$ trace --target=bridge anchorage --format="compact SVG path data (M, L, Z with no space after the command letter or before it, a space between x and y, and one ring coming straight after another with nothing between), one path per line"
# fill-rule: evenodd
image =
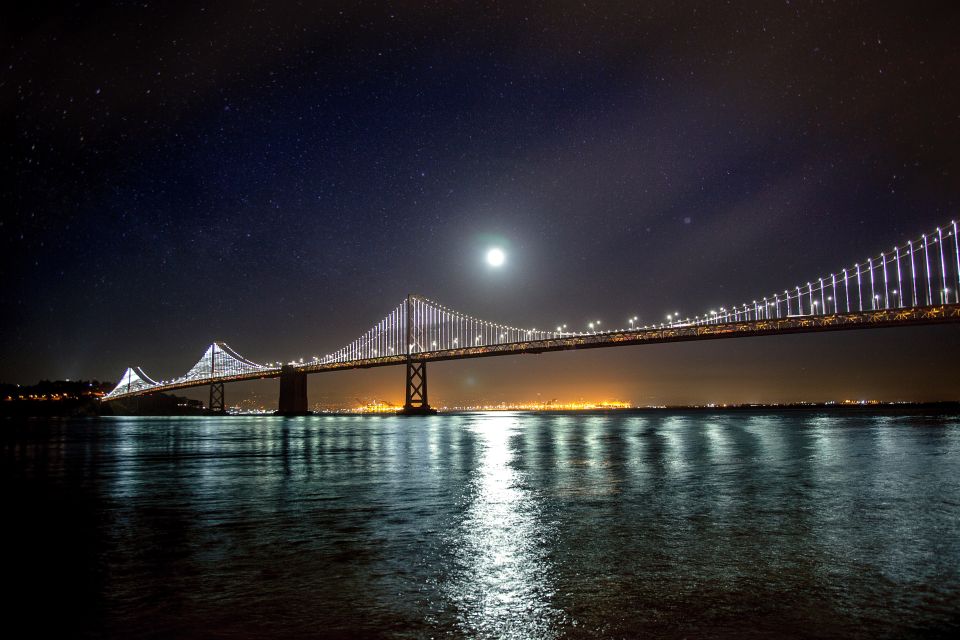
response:
M670 342L960 322L960 245L956 221L949 225L837 271L742 304L718 307L694 316L669 315L666 322L637 326L608 330L576 331L527 329L491 322L454 310L424 297L412 294L356 340L326 356L284 363L258 364L238 354L223 342L213 342L186 375L170 380L155 381L139 367L129 367L104 401L138 398L153 393L202 386L210 386L210 411L224 412L224 383L267 378L280 378L278 415L304 415L308 413L307 375L316 373L383 366L405 366L405 403L401 415L435 414L427 399L427 364L432 362L592 348L626 346Z

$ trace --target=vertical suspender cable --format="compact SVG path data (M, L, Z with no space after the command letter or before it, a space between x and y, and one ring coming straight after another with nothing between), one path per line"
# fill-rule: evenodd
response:
M883 271L884 289L884 308L887 309L889 308L889 289L888 284L887 261L884 253L881 253L882 267Z
M957 280L955 292L955 302L960 303L960 240L958 240L957 229L957 225L956 221L952 221L952 231L954 239L955 257L957 271L955 275Z
M895 253L897 272L897 283L898 303L898 307L903 307L903 299L902 276L901 268L900 259L899 247L895 247Z
M837 294L836 275L831 273L832 287L833 308L834 307L833 313L839 313L839 308Z
M846 268L843 269L844 280L845 302L846 312L848 313L850 312L849 291L849 286L848 273Z
M938 226L937 230L938 236L939 254L941 265L942 295L941 295L942 303L949 303L946 272L946 268L943 249L943 242L942 231Z
M860 269L859 264L856 264L857 285L858 287L858 301L859 311L863 312L862 293L861 273Z
M910 255L912 288L912 306L914 307L918 306L918 300L916 278L916 274L913 244L912 246L912 240L908 242L908 250Z

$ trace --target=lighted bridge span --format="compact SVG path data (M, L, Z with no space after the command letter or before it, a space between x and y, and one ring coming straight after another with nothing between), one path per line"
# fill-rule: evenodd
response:
M960 250L956 223L840 271L796 287L730 308L720 307L692 317L669 315L663 324L602 331L593 326L589 332L568 332L562 326L553 331L519 328L483 320L446 307L421 296L410 295L375 326L346 346L325 356L281 364L259 364L245 358L220 341L210 345L201 358L183 377L162 381L153 380L139 367L128 368L116 388L105 397L106 401L209 385L211 410L224 410L223 383L277 377L281 379L279 413L292 414L307 412L306 375L348 369L406 365L406 413L429 413L426 367L428 362L582 349L794 333L845 330L960 322Z

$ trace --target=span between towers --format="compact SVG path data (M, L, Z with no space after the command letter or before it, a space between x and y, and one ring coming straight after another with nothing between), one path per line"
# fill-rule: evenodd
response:
M209 409L215 412L225 412L225 383L266 378L280 378L278 413L285 415L308 414L307 376L313 373L384 366L405 367L404 415L435 414L428 400L427 363L473 358L543 353L556 351L781 334L896 327L960 322L960 248L956 222L837 271L754 300L729 307L720 306L691 317L668 316L668 322L644 326L602 330L576 331L524 328L488 321L456 310L419 295L410 294L376 324L352 342L329 354L295 361L260 364L243 357L224 342L213 342L187 374L168 380L154 380L140 367L128 367L117 385L103 400L107 402L149 394L201 386L210 386Z

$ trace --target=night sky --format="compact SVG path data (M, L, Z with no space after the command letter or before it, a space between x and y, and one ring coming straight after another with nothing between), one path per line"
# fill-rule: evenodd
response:
M960 161L960 9L956 3L659 2L573 3L552 1L537 5L275 2L32 3L0 18L3 199L0 226L0 381L28 383L44 378L116 378L133 363L160 379L184 373L215 338L257 362L324 354L353 339L413 291L473 315L521 326L584 328L591 319L622 326L630 315L654 323L673 310L692 315L785 289L864 259L958 217ZM960 327L948 326L624 348L431 365L431 403L618 397L641 404L870 398L958 399ZM353 398L401 400L404 371L391 369L310 376L310 402L353 402ZM228 402L253 393L274 404L276 381L227 387ZM507 250L507 265L491 271L482 256L494 244Z

